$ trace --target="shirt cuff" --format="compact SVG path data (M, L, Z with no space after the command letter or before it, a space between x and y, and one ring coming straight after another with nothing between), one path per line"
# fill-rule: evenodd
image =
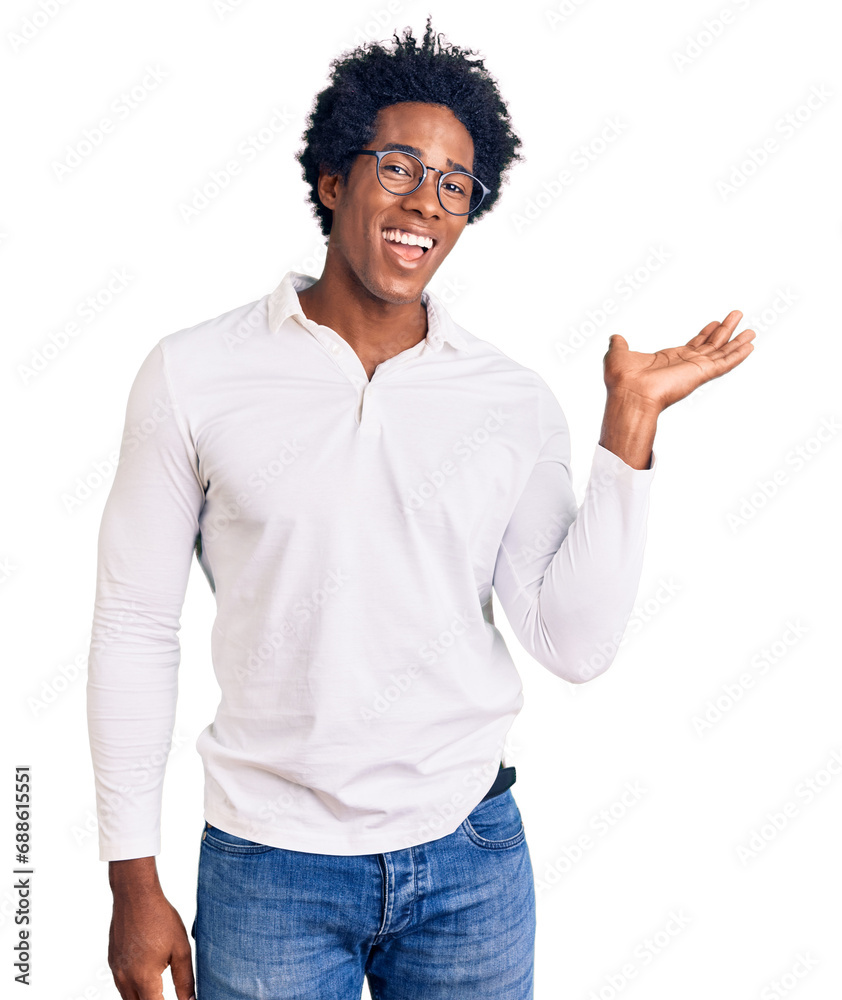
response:
M106 861L125 860L159 855L161 851L161 840L160 835L153 840L147 840L126 841L119 843L107 844L100 841L99 846L99 861Z
M650 461L650 468L641 470L631 467L618 456L601 445L597 444L593 458L591 470L591 479L596 481L605 486L614 484L633 490L645 491L649 488L657 466L657 457L653 448Z

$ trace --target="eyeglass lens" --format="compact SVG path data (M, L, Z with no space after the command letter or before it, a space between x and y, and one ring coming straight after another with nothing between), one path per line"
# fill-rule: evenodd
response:
M380 181L387 190L395 194L406 194L419 186L423 175L423 163L413 155L398 151L390 151L380 158L378 166ZM475 209L483 199L483 187L469 174L455 171L446 173L442 179L440 187L440 197L444 208L455 214L465 214Z

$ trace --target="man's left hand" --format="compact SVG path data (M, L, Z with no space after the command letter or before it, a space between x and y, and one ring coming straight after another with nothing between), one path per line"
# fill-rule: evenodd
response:
M634 399L643 408L659 413L673 403L683 398L705 382L729 372L743 361L754 349L750 342L756 335L752 329L743 330L734 340L729 339L743 314L738 310L732 310L722 323L712 321L682 347L662 349L653 354L630 351L626 341L619 333L611 336L608 350L603 359L605 381L609 396L615 395Z

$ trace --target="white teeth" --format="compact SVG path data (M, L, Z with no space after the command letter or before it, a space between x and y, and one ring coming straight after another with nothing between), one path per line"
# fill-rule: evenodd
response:
M434 243L433 238L417 236L398 229L383 230L384 239L394 242L398 242L410 245L418 245L431 249Z

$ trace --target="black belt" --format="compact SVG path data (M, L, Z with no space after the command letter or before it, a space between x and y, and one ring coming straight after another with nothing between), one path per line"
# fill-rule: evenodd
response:
M516 777L516 770L514 766L504 767L501 761L498 773L491 787L481 801L485 801L498 795L505 791L515 783Z

